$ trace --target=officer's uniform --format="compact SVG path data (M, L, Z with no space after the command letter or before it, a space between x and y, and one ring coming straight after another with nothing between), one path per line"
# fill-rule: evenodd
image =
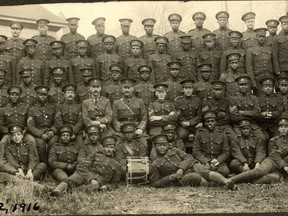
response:
M79 151L79 145L73 142L65 143L65 144L61 142L61 138L60 137L60 141L52 146L51 151L50 149L48 161L51 168L52 174L52 175L56 180L60 182L72 175L75 172L77 163L77 159ZM60 135L65 132L70 134L70 137L73 133L73 130L71 126L63 126L59 128L59 133ZM71 166L69 167L67 169L67 166Z
M7 71L4 81L5 85L9 86L13 84L14 85L16 81L15 75L16 67L16 58L10 54L5 52L3 49L3 52L0 53L0 68L4 69ZM0 35L0 43L2 44L6 44L7 40L7 37L3 35Z
M124 61L124 76L130 78L134 79L138 81L140 79L139 75L138 70L139 67L147 64L147 59L145 59L141 56L133 56L133 55L129 57ZM134 46L136 46L142 49L143 45L142 41L135 39L136 40L131 40L130 43L131 48Z
M2 81L0 84L0 108L2 108L7 104L9 103L9 96L7 92L7 86L4 85L4 79L6 72L7 71L0 68L0 78Z
M150 65L153 69L152 73L151 74L151 80L157 84L160 83L167 81L169 77L169 69L167 65L168 62L171 62L171 55L166 53L164 50L164 53L159 53L157 49L155 52L155 53L150 55L148 61L149 67ZM157 45L160 44L165 44L167 48L167 44L168 40L167 38L162 36L159 36L155 38L155 42Z
M191 47L185 51L183 48L179 51L171 54L173 60L177 59L176 60L181 62L182 65L180 69L180 73L179 76L181 80L189 79L198 80L197 70L198 54L196 51L191 49ZM181 44L188 44L191 46L192 46L192 43L191 36L187 34L179 37L181 40Z
M76 102L77 100L80 104L81 103L85 100L91 97L91 93L89 89L89 83L88 81L91 77L92 79L93 69L92 67L87 67L83 66L78 68L83 78L83 83L77 83L76 98Z
M270 33L265 39L265 45L271 47L272 47L274 38L275 38L276 35L277 37L277 33L274 35L273 35ZM271 20L266 21L266 23L265 23L268 28L270 27L274 27L277 28L279 24L279 21L274 19L269 19Z
M169 53L171 55L175 53L176 52L182 51L181 42L181 41L180 37L186 34L182 31L178 30L176 31L172 30L172 31L165 33L164 36L165 37L168 39L167 48L167 53ZM180 24L182 20L182 16L178 14L171 14L168 16L168 20L169 22L174 21L178 21Z
M213 78L212 77L212 65L209 63L203 63L198 65L198 70L200 75L199 76L199 81L195 83L193 87L196 95L202 100L207 97L211 97L212 93L212 87L211 82ZM205 77L203 73L209 73L209 77Z
M72 71L75 83L78 84L83 83L83 79L80 71L79 68L84 66L93 68L92 75L95 76L96 76L96 67L93 59L92 58L88 58L86 53L86 55L84 56L80 56L80 55L75 58L73 58L71 59ZM89 42L85 40L80 40L76 42L77 47L84 47L88 48L89 46Z
M280 134L275 136L269 140L268 151L268 155L270 156L272 152L277 151L275 150L280 150L284 148L288 147L288 142L287 144L288 138L286 134L285 136ZM282 125L288 125L288 120L287 115L285 115L283 114L279 119L277 122L279 128Z
M225 163L226 163L229 157L230 153L228 142L226 135L221 131L217 130L216 128L209 130L205 128L202 128L197 130L195 137L195 140L193 144L193 149L192 154L201 164L206 165L208 162L210 165L210 171L211 169L211 165L213 159L216 159L218 163L216 167L215 171L221 174L226 177L228 176L230 171ZM217 113L212 110L208 110L203 113L203 117L204 123L206 119L212 118L216 119Z
M138 38L128 33L127 35L123 34L121 36L117 37L114 45L115 51L118 55L119 55L124 59L126 59L131 56L131 49L130 42L135 39L137 39ZM130 26L133 21L133 20L125 18L121 19L119 19L120 24L124 26L128 26L130 29Z
M232 30L227 28L227 26L223 27L221 27L213 32L216 36L216 45L219 49L223 50L227 50L228 49L230 45L230 41L229 34ZM215 17L216 17L217 21L220 18L224 18L228 20L229 18L229 13L225 11L221 11L217 13Z
M157 49L156 47L155 38L160 36L152 33L151 35L147 35L147 32L146 34L138 38L139 40L143 42L143 47L142 49L143 57L147 59L149 58L149 56L155 53ZM156 22L156 20L152 18L147 18L142 21L143 26L148 25L155 27L154 26Z
M189 36L190 34L192 38L192 50L193 48L196 49L197 51L201 51L203 47L204 43L203 38L202 38L204 34L209 33L210 33L210 30L207 29L202 27L200 28L196 28L189 31L188 32ZM195 19L201 19L205 20L206 19L206 15L202 12L197 12L193 14L192 18L195 22Z
M64 75L63 79L65 83L75 83L74 78L72 71L72 67L71 62L72 61L68 60L62 56L60 57L52 56L50 60L45 63L45 67L44 82L45 85L52 85L50 84L54 81L53 80L51 77L51 72L54 68L58 67L62 67L66 70L64 70ZM52 48L52 49L56 49L61 48L63 51L64 43L60 41L54 41L50 44Z
M288 92L284 93L283 93L279 90L280 91L276 93L276 94L280 100L281 101L282 101L283 110L286 111L288 110ZM282 85L288 86L288 77L285 77L281 76L283 77L279 76L281 77L277 77L277 82L279 86Z
M247 29L246 31L242 33L243 35L243 37L241 39L241 48L245 49L245 50L251 47L257 46L258 43L257 40L256 34L253 29ZM253 12L247 12L249 13L245 13L241 18L244 22L250 19L255 19L256 14Z
M36 57L45 62L46 61L50 60L50 59L52 55L52 49L50 45L50 43L56 40L56 38L46 34L44 35L36 35L31 38L37 41L36 49L35 53ZM40 25L46 26L49 24L49 20L44 19L40 19L36 21L36 22L38 26L42 26Z
M220 73L220 61L222 54L222 50L218 49L214 44L214 47L210 49L211 48L203 48L203 50L199 52L199 63L208 63L212 65L212 69L211 78L212 80L216 80L219 79ZM205 40L203 41L209 40L213 40L215 43L215 39L216 35L213 33L208 33L206 34L205 34L201 37ZM198 77L200 80L200 76L198 73Z
M246 51L240 47L240 42L238 42L238 47L233 47L230 41L230 47L228 47L228 49L223 51L220 61L220 74L225 73L227 70L229 65L228 64L227 56L231 54L232 53L239 53L241 56L239 60L239 64L238 68L241 72L242 73L246 73ZM240 32L236 31L232 31L229 33L229 37L234 39L236 38L240 41L243 35Z
M51 86L49 91L48 94L49 99L49 103L56 105L56 106L60 104L64 101L64 91L63 93L62 88L65 84L63 81L64 73L65 69L61 67L56 67L51 70L52 77L57 77L55 76L62 77L62 81L60 83L56 83L53 79L53 81L50 86Z
M30 106L35 104L37 101L37 94L35 90L36 85L34 83L30 82L31 83L25 83L23 80L23 83L19 85L22 89L22 92L20 96L22 102L30 107ZM20 71L19 72L20 76L21 74L22 79L29 78L31 79L33 70L31 69L24 69Z
M107 36L106 35L105 33L101 35L97 32L96 34L93 34L87 38L87 40L90 44L90 57L95 59L97 57L105 53L105 47L103 42L102 41L103 37ZM91 23L96 27L100 26L99 27L103 26L105 29L105 20L107 20L103 17L98 17L100 18L97 18Z
M64 56L68 59L70 59L73 57L74 53L77 53L77 48L76 41L81 40L85 40L85 38L84 36L80 34L75 31L74 33L70 32L66 34L61 37L60 41L63 41L65 44ZM78 27L78 23L80 19L76 17L70 17L72 18L67 18L66 21L68 22L68 26L71 25L77 25Z
M32 57L28 56L23 57L18 63L17 65L16 74L16 84L18 85L22 83L22 81L18 72L24 69L33 69L32 76L32 82L36 85L42 85L45 68L44 62L37 57L35 53ZM36 40L32 39L28 39L23 42L23 44L26 46L36 46L37 42Z
M118 54L113 52L109 53L106 51L101 55L99 56L95 59L96 69L97 74L104 80L105 83L109 78L110 76L110 71L109 69L112 64L121 64L119 65L123 66L123 61L122 57ZM103 43L110 43L114 44L116 39L114 36L110 35L106 35L106 36L102 38Z
M247 138L242 135L238 135L234 138L232 139L230 147L231 153L231 155L233 159L230 163L230 168L231 172L238 173L236 174L244 172L243 167L246 162L250 169L251 169L255 168L255 164L258 163L260 164L265 158L266 156L265 148L263 140L260 139L250 134ZM240 128L243 127L250 127L252 122L248 119L243 118L242 120L239 120L238 124Z
M17 64L19 60L25 56L25 47L23 44L24 40L20 38L15 38L11 37L13 38L8 39L5 44L5 48L6 52L10 54L11 56L15 57L16 61L16 65ZM23 28L23 24L19 22L15 21L12 21L10 24L10 28L16 28L22 30Z

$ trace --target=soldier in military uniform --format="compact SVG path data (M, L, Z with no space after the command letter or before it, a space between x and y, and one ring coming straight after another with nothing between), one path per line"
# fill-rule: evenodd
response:
M154 28L154 26L156 22L156 20L152 18L148 18L141 21L144 27L144 29L146 34L138 38L140 40L143 42L143 46L142 50L144 57L144 58L148 59L150 55L154 54L155 53L157 48L156 47L155 38L159 36L155 34L153 34Z
M65 100L60 104L58 105L56 109L55 120L55 124L56 128L60 128L64 125L69 125L71 126L73 130L71 135L71 139L74 140L76 145L82 145L83 139L83 130L84 126L83 124L82 113L81 104L77 103L75 100L76 92L75 94L77 87L73 84L67 84L61 88L64 93Z
M176 110L179 112L179 122L178 135L179 139L183 140L184 143L186 148L186 152L191 154L192 152L192 142L197 128L202 126L201 119L201 100L198 96L194 95L193 94L193 89L194 91L193 85L195 81L193 80L184 80L180 83L182 86L184 95L177 98L176 98L174 102Z
M30 107L30 106L35 104L37 101L37 94L35 90L36 85L33 83L32 82L32 74L33 70L31 69L24 69L18 72L20 74L23 81L23 83L19 85L21 86L22 92L20 96L22 102Z
M169 67L170 73L170 77L164 84L168 85L167 93L166 98L168 100L174 101L174 99L178 97L183 95L182 89L182 85L180 84L181 80L179 78L179 74L181 66L182 66L180 62L176 61L171 61L173 62L170 62L166 65Z
M241 48L245 49L246 50L247 48L257 46L257 42L256 33L254 32L255 18L256 14L253 12L246 12L241 18L242 21L244 21L247 28L247 29L244 33L243 31L243 36L241 39Z
M85 100L91 97L91 93L89 89L89 81L91 77L92 79L93 72L93 68L91 67L81 66L80 65L79 70L81 74L83 79L83 83L77 83L76 98L76 102L77 100L80 104L81 103Z
M181 62L182 66L180 69L180 73L179 76L181 80L188 79L192 79L196 81L198 80L197 67L198 57L198 53L194 50L192 48L192 40L190 35L186 34L179 37L181 40L181 44L182 50L171 54L172 61L176 60Z
M175 123L178 119L178 113L173 102L173 101L166 100L167 90L168 86L165 84L159 84L161 83L154 85L156 100L152 102L151 101L148 108L149 128L149 135L152 136L160 133L162 129L160 124L170 121L174 121Z
M49 60L51 60L50 59L52 55L52 49L50 45L51 42L56 40L56 38L51 36L47 34L49 28L48 25L50 22L49 20L45 19L40 19L36 21L36 22L38 26L39 34L32 37L33 40L34 38L37 42L36 49L35 53L36 57L45 62Z
M212 32L216 35L216 46L223 51L228 49L230 45L230 39L229 34L232 30L227 27L229 16L230 16L228 12L224 11L220 11L215 16L219 25L219 29L218 29Z
M206 18L206 17L205 13L201 12L197 12L193 14L192 18L195 24L196 28L189 31L188 30L188 34L192 36L192 49L196 49L198 52L202 50L204 44L203 39L203 35L210 32L211 31L203 27L204 22Z
M228 99L232 97L238 93L238 85L236 80L239 76L243 75L241 71L239 70L238 69L239 65L239 61L241 56L239 53L232 53L226 56L226 57L229 63L229 67L227 71L225 73L221 74L219 80L225 82L226 86L225 93L226 98L228 98Z
M106 36L105 31L105 23L106 19L103 17L99 17L94 20L93 19L92 25L94 25L96 30L96 34L93 34L87 38L87 40L90 44L90 54L89 56L94 59L99 56L105 53L104 43L102 41L103 37Z
M137 125L131 122L126 122L128 123L124 123L121 127L121 131L124 135L124 139L122 140L116 145L115 150L115 157L117 161L121 164L121 173L122 177L124 177L126 173L126 160L128 156L140 156L144 157L147 156L147 147L142 141L142 140L136 137Z
M280 100L283 104L282 103L283 107L283 110L286 111L288 110L288 77L285 77L281 76L277 78L277 84L275 84L279 86L279 92L276 93L276 94Z
M283 34L280 34L278 35L274 38L272 47L273 61L274 73L277 75L287 75L288 67L288 62L287 53L286 51L288 47L288 37L287 39L288 31L288 16L281 16L279 19L283 32Z
M45 67L44 62L37 57L35 51L37 41L33 39L28 39L23 42L25 46L25 50L27 55L20 60L17 65L16 74L16 84L18 85L22 83L21 77L20 76L19 71L29 68L33 69L32 76L32 82L36 85L42 85Z
M134 36L129 34L130 28L130 26L133 21L133 20L126 18L121 18L123 19L119 19L119 21L121 25L122 35L116 38L115 45L114 43L115 52L119 55L125 60L131 56L131 48L130 43L133 39L134 40L138 38Z
M239 64L238 68L241 72L242 73L246 73L246 52L245 50L241 48L240 39L242 38L243 34L237 31L232 31L229 33L230 41L230 45L228 49L223 51L220 62L220 74L222 74L226 72L229 66L227 59L227 56L232 53L239 53L241 56L239 60Z
M254 30L256 34L258 45L247 49L246 56L246 62L247 74L249 75L251 79L251 83L253 91L254 94L258 96L261 91L261 88L259 83L260 79L261 79L266 76L274 76L273 72L272 59L272 48L265 45L265 38L267 29L265 28L259 28Z
M208 63L212 65L212 69L211 80L215 80L219 79L220 73L220 60L222 55L222 51L218 48L217 48L215 44L216 36L214 33L208 33L206 34L205 34L201 37L204 39L204 43L203 50L199 52L199 63ZM201 80L200 75L199 73L198 76L199 80Z
M0 35L0 68L5 69L7 72L5 76L5 80L4 81L7 86L14 85L16 81L15 73L16 71L16 58L10 54L5 51L5 45L7 41L7 37L3 35Z
M278 20L272 19L269 20L265 22L267 23L265 23L267 27L269 34L265 39L265 45L271 47L272 47L273 43L273 40L277 34L277 28L279 24L280 24Z
M124 62L124 76L130 78L134 79L138 81L139 81L140 77L139 76L138 69L140 66L147 65L147 59L144 59L142 55L143 42L137 39L130 41L131 51L131 57L128 57Z
M181 36L186 34L184 32L179 30L179 27L182 20L182 16L178 14L173 13L168 16L168 20L169 20L172 31L165 33L164 36L165 37L168 39L167 48L167 53L169 53L171 55L175 53L176 52L182 51L180 35Z
M230 163L230 169L232 173L238 174L247 171L251 169L257 169L266 156L265 146L263 140L259 138L252 135L251 132L251 120L248 118L242 118L237 123L242 134L237 136L232 139L230 147L232 159Z
M70 125L64 125L59 128L59 133L60 137L59 142L53 145L49 153L49 156L48 161L51 168L53 178L59 182L63 181L64 179L69 177L70 176L76 171L77 159L80 148L79 149L80 146L73 142L72 141L72 135L74 134L73 129Z
M102 38L105 48L105 52L101 55L99 55L95 60L97 76L98 74L103 80L105 83L110 77L110 66L113 64L121 64L119 65L123 66L123 58L118 54L113 51L113 47L116 40L116 39L114 36L110 35L106 35L106 36Z
M63 78L65 83L75 83L74 78L72 71L72 68L71 61L63 57L64 46L64 42L60 41L54 41L50 43L50 44L52 48L52 56L50 60L46 62L45 66L44 83L46 85L51 85L52 81L51 76L51 71L56 67L62 67L65 69Z
M112 64L109 69L110 71L110 79L106 81L106 83L103 87L103 92L102 94L110 100L110 101L112 105L114 101L121 98L123 94L122 91L121 79L123 75L123 69L121 65L117 64Z
M112 119L113 115L111 105L109 99L106 98L101 96L102 84L102 80L103 79L94 77L89 80L89 89L91 93L91 98L87 99L82 102L82 114L84 126L86 127L91 124L97 125L101 128L103 136L114 132L111 126Z
M6 41L5 48L7 52L8 53L14 57L15 57L16 61L16 65L17 64L19 60L23 58L25 55L25 47L23 44L24 40L20 38L20 35L23 28L23 24L20 22L16 21L12 21L10 24L11 31L12 35L12 38L11 38Z
M211 77L213 72L212 71L212 65L209 63L203 63L198 65L198 70L200 75L199 79L200 78L198 82L195 83L193 87L194 87L195 94L202 100L207 97L210 97L212 94L212 84L211 86L212 77Z
M47 164L48 154L52 146L57 142L59 138L56 134L57 134L57 130L54 124L54 120L56 111L56 107L53 105L48 103L48 93L50 88L46 86L38 86L34 89L37 93L38 102L33 106L28 109L28 114L27 125L28 131L32 134L35 139L40 162L43 162Z
M157 84L160 83L167 81L169 77L169 70L167 64L169 62L171 62L171 55L166 52L168 39L167 38L162 36L159 36L155 38L155 42L157 46L157 49L154 54L149 55L148 63L153 69L153 70L151 74L151 80Z
M74 54L78 52L77 51L76 41L81 40L85 40L85 37L77 32L78 26L79 26L78 23L80 19L81 18L75 17L71 17L66 19L67 23L68 21L68 25L70 32L66 34L61 37L60 41L63 41L65 44L64 56L68 59L70 59L77 56Z
M4 82L5 74L7 73L6 70L0 68L0 108L3 108L5 105L9 103L9 96L7 92L7 87ZM0 136L1 138L1 134Z
M48 95L49 99L49 103L53 104L57 106L58 105L64 101L64 91L63 93L62 88L66 83L65 84L63 80L64 78L64 73L65 69L61 67L57 67L53 68L51 72L50 72L52 76L52 81L50 89Z
M134 86L134 90L135 96L143 100L145 105L146 109L148 109L150 102L154 100L155 98L154 92L155 92L154 86L152 82L151 82L149 78L152 71L152 69L151 67L147 65L143 65L138 68L139 77L140 77L139 83Z
M275 150L280 150L288 146L287 143L288 137L287 139L288 131L288 118L287 113L283 113L281 117L277 120L278 130L279 134L275 136L269 140L268 151L268 155L270 156L272 152L277 151Z
M204 128L198 129L195 136L195 140L193 144L193 149L192 154L204 167L204 169L215 171L226 177L228 176L230 172L226 164L229 157L230 153L228 142L226 135L221 131L216 129L215 126L217 114L214 110L206 110L202 115Z
M83 83L83 79L80 71L79 70L80 67L82 66L89 67L93 68L92 75L93 76L95 76L97 71L96 70L96 66L93 59L88 57L87 56L88 49L89 45L89 42L85 40L78 40L76 42L78 53L79 55L75 58L71 59L72 71L75 83L78 84Z
M4 151L5 153L4 157L7 162L1 167L1 171L7 173L11 175L9 179L11 181L16 178L24 180L26 179L30 180L39 181L45 176L47 168L44 163L40 163L35 149L33 145L27 140L23 140L24 132L23 134L24 128L21 126L12 124L9 128L9 132L11 137L9 144L5 147Z

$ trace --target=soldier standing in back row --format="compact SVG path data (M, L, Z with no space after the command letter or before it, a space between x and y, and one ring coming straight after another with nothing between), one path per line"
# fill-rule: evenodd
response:
M225 11L220 11L215 16L217 20L220 28L212 32L216 35L216 45L219 49L223 51L228 49L230 44L230 41L229 34L231 31L231 29L228 29L227 26L229 17L229 13Z
M77 51L76 41L81 40L85 40L85 37L77 32L78 26L79 26L78 23L80 19L76 17L70 17L72 18L67 18L66 21L68 22L68 26L70 31L69 33L62 36L60 40L61 42L62 40L65 44L64 56L68 59L75 58L77 55L74 54L78 52Z
M246 50L247 48L257 46L257 44L256 33L254 32L255 18L256 14L253 12L247 12L249 13L245 13L241 18L243 22L244 21L247 28L247 29L244 33L243 31L243 36L241 40L241 48L242 48Z
M279 21L277 20L272 19L267 21L266 20L267 29L268 27L269 37L268 35L265 39L265 45L271 47L272 47L273 43L273 39L274 39L276 35L277 37L277 28L279 24Z

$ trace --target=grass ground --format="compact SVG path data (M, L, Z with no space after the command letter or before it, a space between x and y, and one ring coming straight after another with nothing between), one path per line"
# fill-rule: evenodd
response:
M23 215L27 214L32 215L67 215L108 214L134 214L185 213L227 213L282 212L288 212L288 182L282 182L278 184L270 185L244 184L238 185L238 190L234 191L230 191L224 187L193 188L187 187L178 187L162 189L155 189L148 186L131 187L121 184L117 190L108 192L92 192L88 186L82 186L72 189L58 198L50 197L49 193L56 184L54 183L43 184L33 183L26 182L25 184L20 183L15 186L7 186L1 190L0 201L5 204L0 210L5 207L8 208L8 215ZM12 214L11 210L15 203L20 203L23 201L26 203L33 203L37 202L40 207L38 211L26 210L23 214L20 207Z

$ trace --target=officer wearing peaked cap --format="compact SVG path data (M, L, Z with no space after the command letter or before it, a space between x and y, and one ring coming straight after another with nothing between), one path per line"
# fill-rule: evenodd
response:
M131 49L130 42L133 40L137 39L137 38L129 33L130 31L130 26L133 21L132 19L126 18L121 18L123 19L119 19L119 21L121 25L122 35L116 38L116 40L114 46L116 53L118 53L124 60L131 56Z
M47 34L49 29L48 25L50 21L46 19L40 19L36 21L36 22L38 26L39 34L32 37L34 39L38 42L36 46L36 52L35 50L36 56L36 57L43 61L47 61L51 58L52 54L52 49L50 45L51 42L56 40L56 38Z
M265 39L265 45L268 46L272 47L273 43L273 40L277 34L278 25L280 24L278 20L274 19L269 19L271 20L266 21L266 23L265 23L268 29L269 34Z
M25 47L23 44L24 40L20 38L20 35L23 28L23 24L20 22L16 21L12 21L10 24L12 38L8 39L5 44L5 49L7 53L8 53L16 59L16 64L17 64L19 60L25 56Z
M220 48L222 50L226 50L228 49L230 45L230 41L229 34L232 30L227 27L228 22L229 18L229 13L225 11L220 11L215 16L219 25L219 29L218 29L212 32L216 35L216 46Z
M148 18L141 21L144 27L145 33L146 34L142 36L138 39L142 41L144 45L142 50L143 52L144 58L148 59L148 57L156 52L156 44L154 40L158 35L157 35L153 33L154 29L154 26L156 22L156 20L152 18Z
M198 51L201 51L202 47L203 49L203 44L204 44L202 36L205 34L210 32L211 31L203 27L204 22L206 18L206 15L202 12L197 12L193 14L192 18L195 24L196 28L189 31L188 30L188 34L192 36L192 47Z
M15 77L16 65L16 61L15 57L14 57L9 54L5 52L5 45L7 41L7 37L4 35L0 35L0 68L2 68L6 70L7 71L4 81L6 85L10 85L15 84L16 79Z
M168 40L167 49L167 53L172 54L170 55L174 54L174 53L182 50L181 45L181 41L180 36L185 35L185 34L183 31L179 30L179 27L181 23L182 19L181 15L177 14L173 13L175 14L170 14L168 17L172 31L165 33L164 35Z
M68 21L68 25L70 32L62 36L60 40L64 42L65 44L64 56L68 59L70 59L73 57L73 53L77 52L77 50L76 41L81 40L85 40L85 37L77 32L78 26L79 26L78 23L80 19L81 18L75 17L71 17L66 19L67 23Z
M102 17L97 17L92 23L92 25L94 25L96 30L96 34L93 34L87 38L90 44L90 55L88 55L92 58L97 58L95 57L99 56L105 52L104 45L103 41L102 43L102 39L105 35L106 37L105 30L105 24L106 18Z
M37 94L35 90L36 85L33 83L32 82L32 77L33 69L27 68L29 69L24 69L20 71L19 72L20 75L24 83L20 84L21 89L22 87L21 101L29 106L34 105L37 101Z
M244 21L247 28L247 29L244 33L243 31L243 36L241 39L241 47L246 50L251 47L257 46L257 44L256 33L254 32L255 18L256 14L253 12L247 12L241 17L242 21Z

